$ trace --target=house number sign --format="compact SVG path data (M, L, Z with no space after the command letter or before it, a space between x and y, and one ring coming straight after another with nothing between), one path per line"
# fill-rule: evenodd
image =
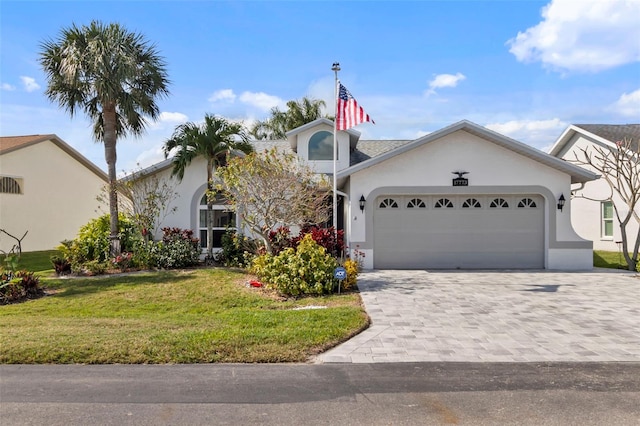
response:
M453 186L468 186L468 179L463 177L464 175L469 173L470 172L460 171L452 172L452 173L458 175L458 177L453 179Z

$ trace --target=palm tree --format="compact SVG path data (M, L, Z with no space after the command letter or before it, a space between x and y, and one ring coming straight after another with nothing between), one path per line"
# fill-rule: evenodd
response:
M63 28L58 39L44 41L41 45L40 62L48 78L48 84L45 94L52 102L56 102L73 117L77 110L83 110L93 122L93 135L96 140L104 143L106 162L108 166L111 254L116 256L120 251L118 216L116 163L117 159L116 144L117 140L129 133L139 137L144 131L146 123L145 116L155 119L160 111L154 99L168 95L168 83L165 62L158 54L154 45L150 45L141 34L130 32L117 23L105 24L93 20L88 26Z
M325 106L325 101L304 97L300 100L292 100L287 102L287 111L280 111L278 107L271 108L271 116L264 121L257 122L252 128L251 135L258 139L284 139L287 131L294 129L322 117L322 110Z
M207 162L207 186L209 194L214 190L213 181L213 173L215 168L225 165L228 156L234 151L240 151L246 153L253 151L246 130L242 124L231 122L224 118L206 114L204 122L200 125L190 122L177 126L171 138L165 142L163 149L166 159L172 151L174 151L172 175L182 180L187 166L197 157L204 156ZM211 260L213 253L213 199L208 196L207 209L207 257Z

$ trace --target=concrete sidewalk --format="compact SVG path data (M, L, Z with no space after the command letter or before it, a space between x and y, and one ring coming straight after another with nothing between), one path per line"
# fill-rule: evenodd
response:
M623 271L565 272L531 271L372 271L361 274L358 283L366 309L371 318L371 327L352 339L317 357L315 362L324 363L426 362L433 361L466 362L575 362L640 361L640 279L633 273Z

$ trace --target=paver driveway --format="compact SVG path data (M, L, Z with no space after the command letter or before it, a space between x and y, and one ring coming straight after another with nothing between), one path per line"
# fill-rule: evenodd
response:
M351 362L355 363L447 361L455 362L618 361L640 361L640 278L629 272L593 272L503 271L497 272L455 271L369 271L360 275L358 285L372 323L369 329L350 340L317 357L317 362Z

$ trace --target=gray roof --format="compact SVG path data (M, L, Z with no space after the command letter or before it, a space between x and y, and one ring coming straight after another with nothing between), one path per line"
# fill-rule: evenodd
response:
M351 152L350 159L350 166L352 166L359 163L378 156L411 142L411 140L360 140L355 150Z
M607 124L575 124L575 126L609 141L614 143L622 140L625 138L630 138L637 142L640 138L640 124L611 125Z

